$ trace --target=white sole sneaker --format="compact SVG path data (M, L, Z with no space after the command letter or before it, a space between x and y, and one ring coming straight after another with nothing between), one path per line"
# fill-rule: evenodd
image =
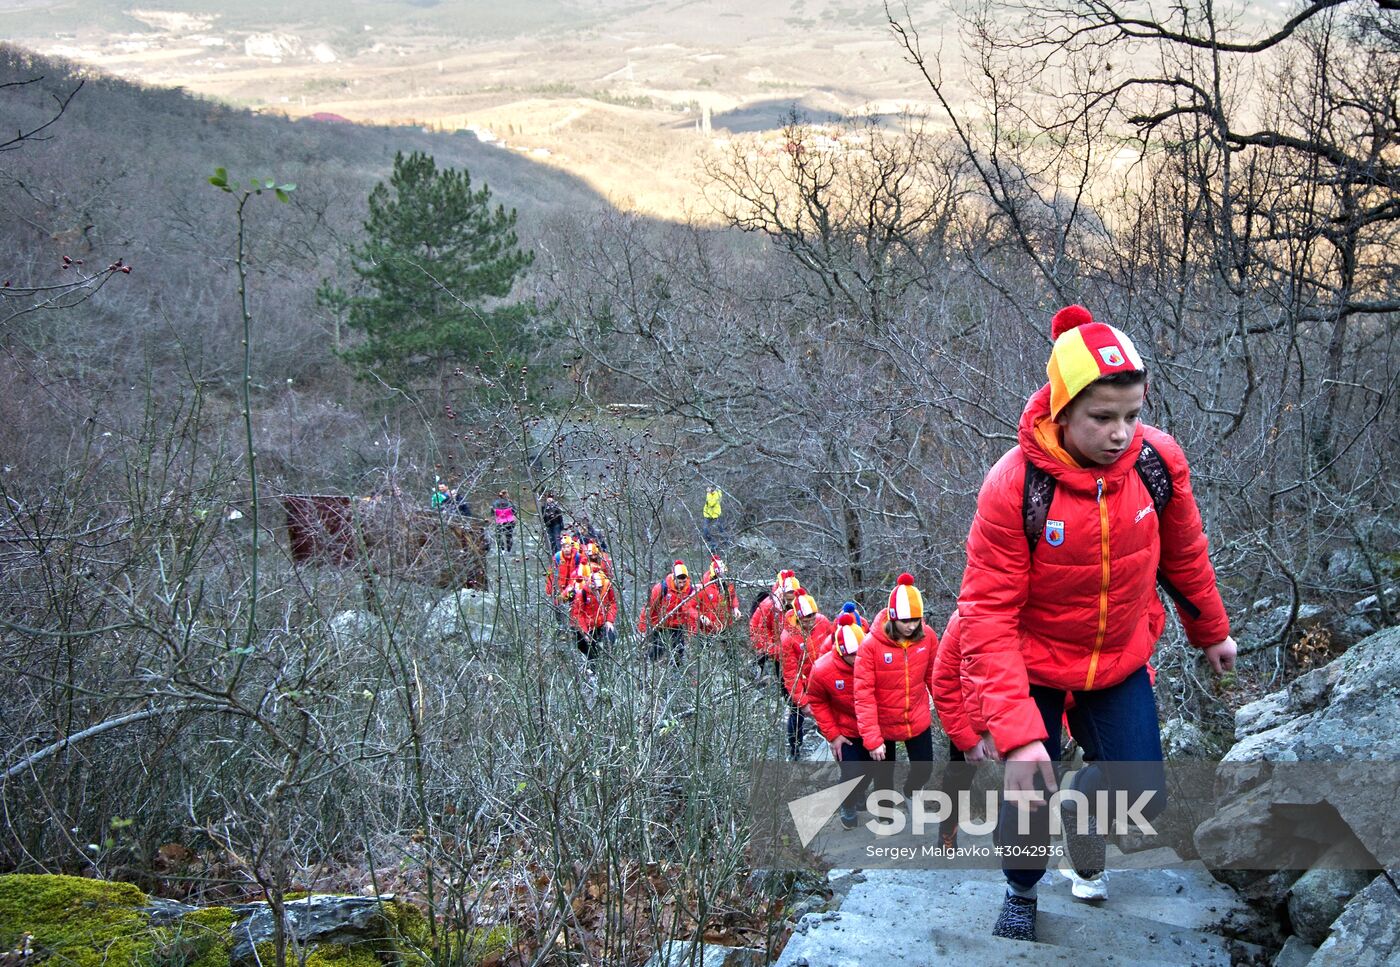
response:
M1076 899L1092 902L1100 902L1108 899L1107 876L1106 872L1095 879L1087 880L1079 876L1072 870L1060 866L1059 871L1063 876L1071 881L1072 887L1072 894Z

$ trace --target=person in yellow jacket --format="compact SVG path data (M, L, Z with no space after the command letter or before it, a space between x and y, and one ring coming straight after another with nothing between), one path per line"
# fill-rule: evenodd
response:
M712 486L707 489L705 502L703 510L703 537L712 554L720 554L720 544L724 538L724 527L722 515L722 503L723 491L717 486Z

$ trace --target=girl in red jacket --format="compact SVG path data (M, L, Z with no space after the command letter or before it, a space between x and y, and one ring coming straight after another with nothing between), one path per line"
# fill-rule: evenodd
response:
M791 595L801 586L793 570L779 571L771 590L752 613L749 625L750 639L757 655L759 668L771 661L776 667L779 658L784 616L790 605Z
M711 564L705 573L697 597L697 623L700 633L711 635L718 634L734 624L741 614L736 589L733 583L728 577L724 562L717 556L712 556Z
M815 662L829 646L832 629L830 621L820 613L813 597L800 588L795 591L790 615L791 622L781 637L781 669L783 686L788 702L787 735L790 757L794 760L799 759L805 730L804 711L808 678Z
M997 749L1006 759L1006 791L1056 790L1054 767L1060 756L1060 726L1066 691L1075 694L1069 723L1091 764L1058 782L1083 793L1092 804L1099 790L1126 793L1131 803L1143 792L1154 794L1143 814L1150 818L1165 806L1165 782L1155 701L1145 666L1166 619L1154 585L1159 579L1175 602L1190 643L1201 649L1217 672L1232 667L1236 649L1218 590L1184 455L1172 437L1138 421L1146 396L1147 371L1128 336L1073 305L1055 314L1047 385L1029 399L1021 418L1017 445L992 468L982 486L967 546L968 559L958 603L962 659ZM1044 872L1049 822L1046 808L1032 809L1029 838L1016 835L1016 807L1003 805L997 841L1041 856L1003 861L1009 890L993 934L1016 939L1035 939L1035 887ZM1103 870L1104 842L1102 836L1066 834L1068 856L1078 875L1091 880ZM1066 829L1073 830L1076 816L1062 816Z
M980 700L962 668L959 634L959 617L955 611L940 639L934 662L932 698L939 721L949 740L949 766L945 771L940 789L954 805L954 811L940 826L940 844L946 848L956 848L959 817L956 811L960 794L970 790L974 772L972 766L996 755L995 747L981 713Z
M906 801L926 782L931 771L932 751L930 695L937 636L924 622L921 595L911 574L901 574L889 598L888 608L878 613L870 623L870 632L862 643L855 667L856 710L863 751L872 761L894 763L897 742L902 742L911 765L904 787Z
M842 782L863 773L868 756L861 754L861 742L854 704L854 668L860 645L867 633L851 613L843 612L838 618L832 640L832 648L814 663L808 682L806 694L808 706L821 734L828 742L835 760L841 764ZM853 829L857 821L855 804L864 791L864 783L854 788L840 807L841 822L846 829Z

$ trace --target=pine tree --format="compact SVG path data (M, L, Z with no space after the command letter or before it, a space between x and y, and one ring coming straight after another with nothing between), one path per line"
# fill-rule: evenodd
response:
M347 327L365 338L341 354L364 376L374 371L394 380L427 374L446 362L469 366L485 363L489 351L497 363L509 363L523 350L529 309L521 303L504 303L519 275L533 262L533 253L521 250L515 230L516 212L490 206L490 188L473 189L468 171L448 168L439 171L432 156L418 152L396 155L390 182L377 184L369 196L364 242L352 250L352 267L361 284L353 295L323 285L321 301L344 314Z

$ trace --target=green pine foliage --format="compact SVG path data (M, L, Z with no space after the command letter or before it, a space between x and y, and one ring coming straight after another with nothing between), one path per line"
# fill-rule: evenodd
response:
M352 250L353 269L360 283L353 294L323 286L321 301L343 313L348 328L364 338L341 354L364 377L373 371L395 381L431 374L444 364L467 366L511 364L522 356L530 313L526 304L505 302L519 276L533 262L533 253L520 249L515 229L516 211L492 205L489 187L474 190L467 170L438 169L431 155L415 151L407 156L397 153L390 182L376 185L369 197L364 241Z

